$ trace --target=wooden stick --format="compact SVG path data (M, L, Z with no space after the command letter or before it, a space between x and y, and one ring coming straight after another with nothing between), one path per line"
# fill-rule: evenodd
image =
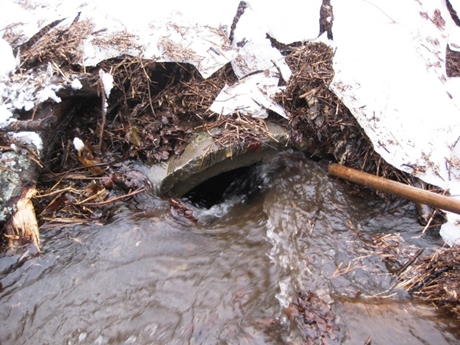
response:
M438 194L417 188L384 178L376 176L333 163L328 168L328 173L333 176L339 177L348 181L360 184L366 186L416 202L424 204L447 211L460 214L460 200L447 196Z
M50 116L40 120L22 120L13 122L1 128L0 127L0 132L8 132L31 131L48 131L52 129L57 124L58 120L55 116Z

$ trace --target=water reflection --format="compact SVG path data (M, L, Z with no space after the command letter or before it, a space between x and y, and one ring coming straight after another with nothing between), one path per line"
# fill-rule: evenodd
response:
M302 340L302 330L285 317L284 309L299 290L313 290L331 305L336 314L342 341L351 344L363 344L371 335L373 344L458 344L457 322L443 319L430 309L416 304L409 304L402 292L383 304L372 302L354 296L378 294L388 289L395 282L378 255L362 258L364 266L337 276L337 266L356 258L357 250L374 234L392 231L401 232L407 241L430 247L437 239L413 238L418 230L411 207L405 204L387 204L370 196L365 199L348 194L340 182L330 179L312 161L284 155L268 166L259 168L257 182L264 192L250 199L240 195L206 209L194 208L197 224L169 211L167 202L154 197L144 197L137 206L138 210L123 210L106 226L63 228L43 233L43 253L4 254L0 259L0 320L2 344L42 344L46 343L79 344L265 344L298 343Z

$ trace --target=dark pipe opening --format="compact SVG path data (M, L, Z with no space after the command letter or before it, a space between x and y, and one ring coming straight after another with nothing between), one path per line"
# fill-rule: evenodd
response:
M224 201L230 197L243 195L248 196L255 195L259 190L257 182L257 175L255 172L257 164L243 167L222 173L205 181L185 194L184 197L187 201L198 207L209 208Z
M239 196L244 196L244 200L250 199L266 189L271 184L274 177L282 174L287 177L298 173L304 169L305 155L301 152L293 150L287 150L279 153L266 162L261 162L227 171L209 179L192 189L182 197L197 207L205 208L209 208L226 200L232 197Z

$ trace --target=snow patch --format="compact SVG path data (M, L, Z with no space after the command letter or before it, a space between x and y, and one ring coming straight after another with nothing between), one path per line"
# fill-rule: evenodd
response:
M56 95L55 91L59 90L62 87L55 85L47 85L46 87L41 90L37 92L36 97L38 103L42 103L50 99L56 102L56 103L60 103L61 102L61 98ZM32 107L28 107L24 110L28 110L32 109Z
M83 87L79 79L77 78L75 78L71 83L71 88L74 90L79 90Z
M75 137L73 141L74 146L77 151L81 151L85 146L83 142L80 138L76 137Z
M444 2L423 0L411 2L403 2L395 0L375 1L373 5L362 0L338 1L333 0L334 16L334 44L336 51L334 58L334 78L330 87L351 111L373 143L375 149L388 163L429 183L444 188L454 194L460 194L460 165L456 163L460 158L455 148L459 140L460 126L459 116L460 110L458 83L446 77L445 52L449 36L448 29L453 27ZM460 237L460 227L456 232L451 228L441 233L446 243L455 243Z
M62 101L56 94L56 92L63 87L52 82L54 73L51 65L49 64L45 70L39 71L28 71L25 73L12 75L9 79L2 83L0 83L2 91L3 105L12 113L15 109L28 111L32 109L37 105L49 99L50 99L58 103Z
M114 86L114 81L113 76L109 73L105 72L102 70L100 70L100 75L102 82L104 91L107 99L109 98L111 91Z
M0 80L7 78L10 74L14 72L17 66L17 62L15 57L14 57L12 49L8 42L1 38L0 39Z
M230 115L237 112L243 115L251 116L255 118L264 118L268 117L267 109L269 109L288 119L288 117L283 108L272 100L276 93L283 89L278 86L279 80L278 72L275 68L261 73L254 74L242 79L234 85L230 86L226 85L219 94L209 109L217 114L226 115Z
M2 104L0 104L0 128L2 128L6 126L10 123L16 121L13 117L13 114L8 109L6 105Z
M36 148L39 154L43 147L43 143L41 138L39 134L35 132L18 132L16 133L8 133L8 135L12 138L18 143L25 145L34 145Z
M266 35L269 30L268 26L261 21L261 17L250 8L246 8L245 12L239 19L238 24L234 33L233 46L238 52L234 59L231 61L233 69L236 75L240 79L252 73L265 70L275 66L280 70L284 80L288 81L292 73L280 51L272 46Z
M248 2L250 7L257 15L260 21L264 22L268 29L267 33L281 43L289 44L294 42L305 41L310 41L316 39L319 34L319 18L320 10L323 0L311 0L307 1L289 0L284 0L281 2L277 0L252 0Z

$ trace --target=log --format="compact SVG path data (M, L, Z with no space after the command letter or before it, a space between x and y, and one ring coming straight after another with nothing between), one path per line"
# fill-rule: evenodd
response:
M381 177L370 174L350 168L335 163L331 163L328 168L328 173L333 176L341 178L345 180L376 189L383 192L391 194L419 203L428 205L432 207L455 213L460 215L460 201L452 197L438 194L432 192L407 185Z

